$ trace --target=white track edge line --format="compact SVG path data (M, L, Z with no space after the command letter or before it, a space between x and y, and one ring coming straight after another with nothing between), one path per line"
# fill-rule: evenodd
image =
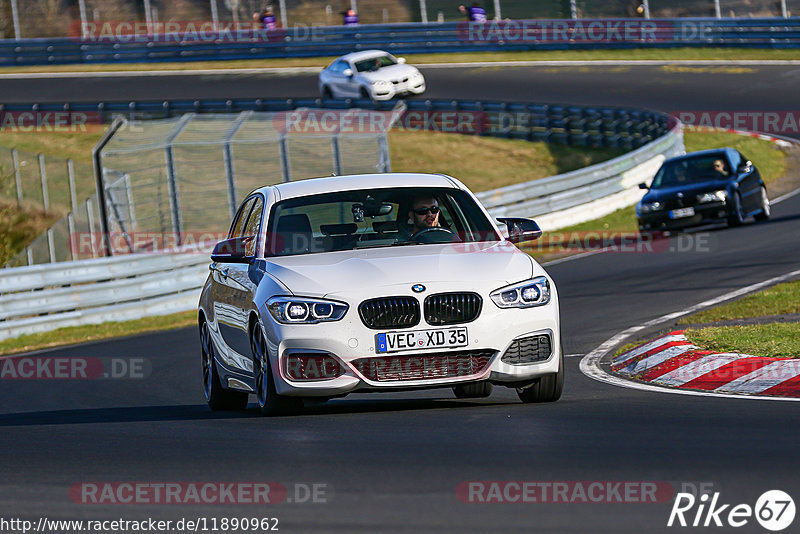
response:
M793 401L800 401L800 398L763 396L707 392L664 387L630 381L607 373L599 367L599 361L612 349L634 334L647 328L652 327L715 305L720 303L758 290L767 286L800 276L800 269L754 284L733 291L705 301L680 311L667 314L637 326L631 327L613 336L587 354L580 362L580 370L585 376L598 381L626 388L646 391L686 395L731 398L754 400Z

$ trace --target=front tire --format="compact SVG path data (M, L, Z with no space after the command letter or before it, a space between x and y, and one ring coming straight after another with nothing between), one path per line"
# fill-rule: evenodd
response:
M333 99L333 95L332 91L329 86L324 86L322 92L322 97L325 99Z
M206 321L201 324L201 354L203 374L204 393L209 406L213 411L232 410L244 410L247 406L249 394L230 390L222 387L214 359L214 347Z
M762 211L754 216L755 220L759 221L759 222L768 220L771 215L771 209L769 200L767 194L766 188L763 186L761 187L762 207Z
M461 385L459 385L452 388L455 396L460 399L477 398L483 398L488 397L492 394L493 387L491 383L487 381Z
M557 373L546 375L541 377L528 387L516 389L518 396L523 403L535 403L554 402L558 400L561 396L563 389L565 371L564 366L563 351L559 357L559 369Z
M372 98L371 94L370 93L365 87L361 87L360 90L360 97L364 99L371 100Z
M251 333L251 348L253 363L257 404L261 413L266 416L289 414L299 409L302 405L302 400L277 395L265 338L261 326L257 323Z

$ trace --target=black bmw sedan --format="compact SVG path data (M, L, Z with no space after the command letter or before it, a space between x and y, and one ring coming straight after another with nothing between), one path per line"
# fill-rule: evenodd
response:
M651 185L642 184L638 187L649 190L635 207L640 231L677 230L693 226L725 222L730 226L740 225L748 217L752 216L759 221L769 219L770 207L765 185L756 167L734 148L722 148L691 153L666 160L653 179Z

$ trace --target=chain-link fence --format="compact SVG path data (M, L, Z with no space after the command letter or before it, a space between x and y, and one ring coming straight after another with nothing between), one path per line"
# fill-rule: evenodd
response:
M459 4L473 5L467 0L145 0L138 2L123 0L80 0L74 3L63 0L0 0L0 38L81 37L81 20L94 28L94 33L102 35L105 24L112 32L122 25L139 22L157 25L171 22L208 21L237 24L238 28L253 24L253 15L270 3L279 22L286 28L339 25L343 23L343 12L352 6L356 9L361 24L464 20L465 16L459 9ZM654 18L693 17L788 17L799 0L482 0L477 3L485 9L489 18L529 19L643 17L647 15Z
M77 232L91 232L94 215L90 197L95 189L92 167L89 163L63 159L0 146L0 168L9 185L3 190L0 202L15 204L27 211L38 213L37 217L44 219L61 219L26 248L23 252L12 259L9 265L13 266L75 259L68 238ZM95 204L94 213L98 212Z
M80 180L81 188L53 188L48 191L67 214L12 260L10 266L27 265L96 257L110 247L113 254L162 250L195 245L205 248L223 238L238 205L251 190L265 185L326 175L389 172L390 164L386 133L406 108L401 103L392 111L299 109L272 113L247 111L237 114L188 114L171 119L125 122L100 152L102 166L107 224L103 224L96 193L82 200L87 181ZM23 197L30 202L46 202L48 190L25 185L37 177L32 175L23 180ZM48 166L45 162L45 172L37 175L42 185ZM77 183L68 177L58 185ZM64 167L74 174L74 164ZM34 195L44 193L44 201Z

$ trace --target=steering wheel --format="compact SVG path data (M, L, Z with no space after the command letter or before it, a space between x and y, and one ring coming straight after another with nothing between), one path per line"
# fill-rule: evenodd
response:
M460 242L461 240L455 232L447 228L439 226L435 226L420 230L411 236L409 240L419 243L439 243Z

